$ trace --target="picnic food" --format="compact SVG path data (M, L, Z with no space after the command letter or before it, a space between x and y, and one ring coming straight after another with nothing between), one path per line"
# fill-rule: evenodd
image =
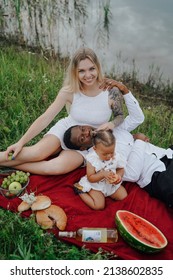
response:
M54 205L51 205L49 208L42 210L37 211L36 214L36 220L39 225L43 228L46 229L51 228L55 225L54 224L61 230L64 230L66 226L67 222L67 218L66 214L62 208L58 206Z
M166 238L160 230L152 224L143 218L131 212L124 210L120 210L116 212L116 214L115 219L118 230L123 239L131 246L143 252L148 253L155 253L160 251L166 247L168 242Z
M22 201L18 207L18 212L21 212L29 210L31 206L30 204L24 201Z
M109 183L112 184L118 179L118 175L117 174L112 172L112 173L109 179Z
M8 155L8 160L13 160L13 152L10 152Z
M40 196L36 196L36 199L31 205L32 212L33 211L41 210L47 208L51 205L51 201L49 197L44 195L38 195Z
M21 191L22 185L18 182L15 181L13 182L9 185L9 189L8 187L10 193L15 194L17 194L19 191L20 189Z
M51 201L49 197L44 195L41 195L37 196L33 196L33 198L29 200L28 201L28 197L24 197L23 195L23 200L18 207L18 211L21 212L25 211L31 208L34 211L41 210L46 208L50 206L51 205ZM27 196L29 196L28 194Z
M50 219L48 215L46 214L44 210L40 210L36 212L36 220L39 225L44 229L48 229L53 228L54 222L54 221Z
M11 173L6 177L3 180L1 184L0 190L2 195L8 198L13 198L20 195L24 190L27 186L29 182L29 178L30 174L31 173L22 171L17 170L17 171Z
M54 205L51 205L51 200L48 196L44 195L41 195L35 196L34 193L26 194L26 193L20 198L23 200L18 207L18 211L21 212L31 209L35 214L36 218L36 222L44 229L51 229L55 224L60 230L64 230L66 226L67 222L67 218L66 214L62 208L58 206Z
M27 182L29 178L30 174L29 172L25 173L27 172L17 170L16 172L13 172L5 178L4 178L2 182L1 187L5 189L8 189L10 184L13 182L18 182L23 185L23 184L27 183Z

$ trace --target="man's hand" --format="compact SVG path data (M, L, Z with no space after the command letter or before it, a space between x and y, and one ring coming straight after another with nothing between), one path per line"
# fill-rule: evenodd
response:
M137 134L133 134L133 138L136 140L137 139L141 140L145 142L149 142L150 140L145 134L141 133L135 133Z
M110 130L108 129L113 130L114 128L114 124L112 122L108 122L106 123L101 125L96 129L99 130Z
M104 90L108 90L108 91L112 89L114 87L116 87L123 93L121 94L125 94L129 92L128 88L120 82L117 81L112 79L105 78L102 82L99 87L100 88Z

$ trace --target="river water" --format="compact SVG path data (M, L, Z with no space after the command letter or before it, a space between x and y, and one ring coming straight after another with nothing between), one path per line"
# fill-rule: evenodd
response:
M158 78L161 74L163 80L167 81L168 79L173 82L173 15L173 1L171 0L110 0L110 9L111 13L110 30L108 44L103 44L99 46L97 41L96 43L96 25L99 17L98 6L95 2L89 1L91 6L89 10L88 17L85 24L85 36L84 40L87 45L97 51L97 53L101 59L105 70L110 71L113 67L115 72L132 71L134 63L140 79L145 80L151 71L153 71L158 74ZM107 1L101 1L105 3Z
M173 0L132 0L75 0L64 1L60 0L50 1L22 1L20 7L20 1L6 1L0 0L0 6L3 5L4 15L5 13L4 22L5 32L18 36L18 17L21 20L21 30L22 36L27 43L32 46L40 46L44 49L52 49L63 56L69 56L79 47L83 45L90 47L95 50L101 60L104 72L119 74L131 72L134 70L138 73L137 78L140 80L146 80L151 73L155 73L156 79L162 78L165 82L169 79L173 83L173 15ZM17 7L20 13L15 17ZM105 31L104 24L107 28L107 32Z

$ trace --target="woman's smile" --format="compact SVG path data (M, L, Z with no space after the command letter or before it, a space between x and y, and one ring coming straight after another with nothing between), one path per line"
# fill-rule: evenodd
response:
M80 82L86 85L88 84L90 85L95 83L97 79L98 75L97 70L94 64L88 59L83 59L85 60L81 60L78 67L78 75Z

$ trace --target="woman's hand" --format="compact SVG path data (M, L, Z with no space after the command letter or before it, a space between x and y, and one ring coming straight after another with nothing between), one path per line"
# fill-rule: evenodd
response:
M8 147L5 153L6 153L6 157L8 161L9 157L9 154L13 153L12 154L11 160L12 159L13 161L18 154L19 154L23 147L22 143L21 145L20 142L18 142Z
M108 91L112 89L114 87L116 87L123 93L121 94L125 94L129 92L128 88L120 82L117 81L112 79L105 78L102 82L99 87L100 88L104 90L108 90Z

